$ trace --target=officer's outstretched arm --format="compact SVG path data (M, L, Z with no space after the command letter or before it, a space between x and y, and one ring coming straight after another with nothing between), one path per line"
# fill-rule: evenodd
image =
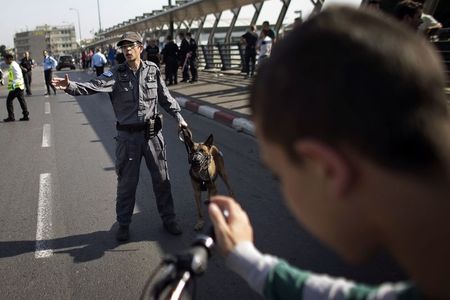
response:
M57 89L63 90L67 88L68 87L70 82L69 80L68 73L67 75L66 73L64 78L60 78L56 77L52 79L51 84Z

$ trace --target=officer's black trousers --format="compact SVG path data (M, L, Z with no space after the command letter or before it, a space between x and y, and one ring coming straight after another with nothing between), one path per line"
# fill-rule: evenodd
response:
M19 89L21 88L17 88L14 90L9 92L7 97L6 104L9 119L10 118L14 118L14 112L13 101L16 97L17 98L21 107L24 116L28 116L29 114L24 96L24 90Z
M177 81L178 63L175 58L175 60L172 61L172 60L166 62L166 67L165 71L166 77L166 82L167 80L169 84L173 84L173 83L177 84Z
M164 140L161 131L159 134L148 141L144 138L144 131L131 133L124 131L118 131L116 150L116 171L118 180L117 191L116 213L118 223L122 225L126 225L130 224L135 204L136 191L139 180L140 167L143 156L152 179L153 189L159 214L164 223L175 219L175 215L170 180L168 173Z
M27 95L31 95L31 88L32 76L32 72L30 71L23 73L24 80L25 86L26 91Z
M183 72L183 80L189 80L189 70L190 68L191 77L194 81L198 80L196 58L190 58L189 57L184 65Z
M249 74L253 76L255 68L256 60L256 53L250 52L252 53L246 53L245 56L245 72L248 76Z

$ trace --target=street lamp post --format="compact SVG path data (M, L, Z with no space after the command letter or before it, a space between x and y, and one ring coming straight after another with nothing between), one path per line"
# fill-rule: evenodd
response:
M81 30L80 19L79 10L75 8L69 8L69 10L71 10L76 11L78 20L79 37L80 39L80 47L81 45L82 38L81 34Z
M173 21L172 14L170 11L169 19L170 17L169 24L169 33L174 39L175 41L176 37L173 37L174 29L174 25ZM168 2L169 6L169 10L171 10L172 5L172 1L170 0Z
M100 32L102 31L101 24L100 7L99 0L97 0L98 12L99 28L99 32Z

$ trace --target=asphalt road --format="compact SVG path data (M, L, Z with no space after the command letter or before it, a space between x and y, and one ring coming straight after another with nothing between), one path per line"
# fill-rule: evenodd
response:
M44 97L43 73L37 68L33 75L33 96L27 97L31 121L27 122L0 123L0 299L138 299L148 277L159 263L164 253L174 253L187 248L197 236L193 229L196 219L195 205L188 173L188 163L184 146L177 138L175 121L166 115L164 132L167 144L168 161L178 218L185 231L181 237L170 236L164 232L157 212L148 170L142 165L136 206L131 227L131 242L119 245L115 240L115 205L116 177L114 168L115 118L107 95L101 94L76 98L59 91L56 96ZM228 173L237 198L248 212L255 228L255 243L262 251L283 257L293 264L313 271L345 276L376 284L381 279L394 280L403 276L387 257L381 257L364 266L356 267L345 264L302 229L284 207L277 183L271 174L260 164L257 145L254 138L184 109L183 115L190 126L195 140L205 140L210 133L214 134L215 143L223 152ZM215 252L210 260L208 270L197 282L197 299L260 299L238 276L225 268L222 258ZM72 80L87 80L94 75L77 70L67 72ZM0 106L1 119L6 118L6 108L3 101ZM21 116L19 104L15 99L16 120ZM0 87L0 99L6 99L6 87ZM218 190L226 192L221 182Z

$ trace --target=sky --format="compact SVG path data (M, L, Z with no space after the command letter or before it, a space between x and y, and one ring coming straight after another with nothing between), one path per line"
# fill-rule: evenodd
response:
M15 0L11 1L2 1L1 7L2 13L0 20L0 44L10 48L14 47L13 40L15 33L30 30L34 30L36 26L47 25L55 26L68 25L74 25L78 41L80 28L81 26L81 35L82 39L92 38L99 29L98 2L100 10L100 18L101 28L105 29L132 18L162 7L168 4L168 0L87 0ZM262 23L262 19L274 23L281 7L281 0L268 0L264 5L257 23ZM313 8L310 0L292 0L285 21L291 22L298 15L297 11L301 10L305 18ZM241 11L238 21L251 18L252 10L250 5ZM325 2L357 4L361 0L326 0ZM231 13L222 15L225 19L231 17ZM79 24L77 10L80 17Z

